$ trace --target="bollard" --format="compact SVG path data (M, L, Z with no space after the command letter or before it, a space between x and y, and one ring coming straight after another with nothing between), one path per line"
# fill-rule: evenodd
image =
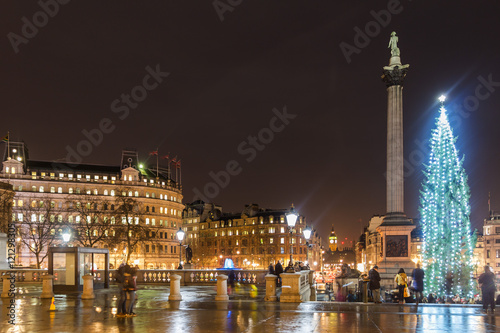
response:
M265 301L270 302L278 301L277 300L276 291L276 287L277 275L268 274L265 276L266 282L266 292Z
M84 283L83 288L83 292L81 297L82 301L84 299L94 299L95 297L94 291L93 288L93 282L94 278L93 275L84 275L83 277Z
M171 301L180 301L182 300L182 296L180 293L180 284L181 276L179 275L171 275L170 278L170 294L168 300Z
M8 277L8 275L4 275L3 278L3 288L2 293L0 297L5 298L10 298L9 294L10 294L11 285L11 281ZM15 283L14 286L15 288Z
M53 288L53 275L43 275L42 278L43 282L42 289L42 293L40 297L43 299L52 299L50 298L54 297Z
M227 282L228 276L222 274L217 276L217 294L215 298L216 301L225 301L229 300L229 298L227 294Z

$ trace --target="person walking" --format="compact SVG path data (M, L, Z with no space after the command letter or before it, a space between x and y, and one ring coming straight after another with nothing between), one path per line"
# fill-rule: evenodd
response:
M412 275L412 286L415 293L416 299L416 305L418 306L419 302L423 297L424 282L423 282L425 274L425 273L420 267L420 263L417 263L417 267L413 270Z
M124 281L123 290L127 293L130 303L127 309L127 311L126 315L129 316L135 316L137 315L133 312L134 306L137 287L136 282L137 277L136 275L137 273L135 269L127 265L126 264L126 268L124 276Z
M118 288L119 288L120 296L118 301L117 312L117 317L125 317L127 312L126 309L126 302L127 298L126 296L126 292L123 287L124 285L125 265L126 264L122 263L117 270L115 275Z
M378 267L376 264L369 272L369 288L372 292L374 303L381 303L380 299L380 280L381 280L380 276L378 272Z
M407 276L403 268L400 268L397 275L395 277L395 281L397 285L399 291L398 296L399 304L404 304L405 302L404 293L407 286Z
M281 263L278 259L278 261L275 266L275 274L276 274L278 278L278 282L277 287L281 287L282 282L281 277L282 272L283 274L283 268Z
M485 272L479 276L478 281L481 287L482 294L483 312L487 314L488 303L491 308L491 313L494 313L495 309L495 302L494 297L496 289L495 282L495 275L487 264L484 268Z

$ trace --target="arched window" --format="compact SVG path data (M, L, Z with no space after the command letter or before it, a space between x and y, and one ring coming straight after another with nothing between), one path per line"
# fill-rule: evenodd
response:
M107 196L108 194L108 190L104 190L104 195Z
M113 190L111 190L110 194L111 196L115 196L115 191Z
M129 191L128 194L129 197L132 197L133 195L132 191Z
M62 187L58 187L58 193L63 193L63 191Z
M155 208L156 207L152 206L152 212L155 213Z
M134 195L135 193L135 197L138 197L139 196L139 192L137 191L135 191Z
M146 212L149 212L150 208L149 210L149 206L146 206Z

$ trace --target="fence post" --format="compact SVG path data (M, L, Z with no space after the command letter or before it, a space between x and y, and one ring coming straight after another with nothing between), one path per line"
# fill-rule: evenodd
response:
M170 290L169 301L180 301L182 300L182 296L180 293L180 283L181 277L182 276L178 275L173 274L175 275L170 275Z
M229 300L229 298L227 294L227 282L228 276L226 275L221 274L217 276L217 294L215 298L216 301L225 301Z
M94 291L93 288L93 279L94 279L93 275L84 275L83 277L84 283L83 288L83 292L81 298L82 299L94 299L95 297Z
M276 286L277 276L275 275L269 274L265 276L266 282L266 292L265 301L269 302L273 302L277 300L276 291Z
M54 276L52 275L43 275L42 278L43 282L42 287L42 291L41 298L44 299L51 299L53 296L54 298L53 287L53 280Z

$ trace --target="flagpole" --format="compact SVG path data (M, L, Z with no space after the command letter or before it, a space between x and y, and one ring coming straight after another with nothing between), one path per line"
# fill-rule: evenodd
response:
M10 159L10 131L8 131L7 139L8 151L8 159Z
M158 177L158 172L159 164L158 160L159 156L159 151L157 146L157 150L156 153L157 151L156 157L157 155L157 179Z
M488 201L489 213L489 217L493 216L492 215L491 208L491 192L489 192Z

